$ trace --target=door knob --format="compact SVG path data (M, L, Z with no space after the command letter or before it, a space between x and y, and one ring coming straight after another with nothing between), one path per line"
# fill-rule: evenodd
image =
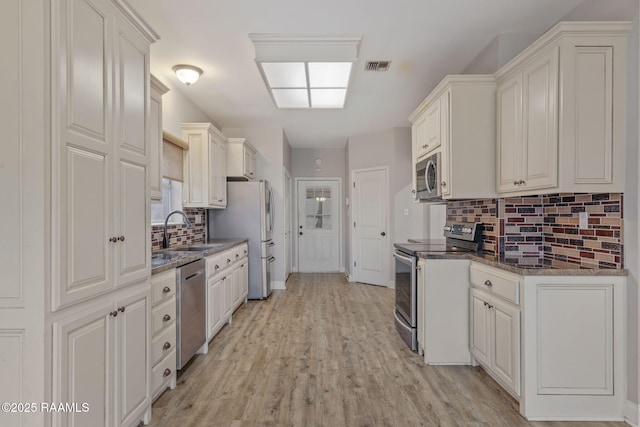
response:
M382 237L383 236L386 236L386 234L384 231L380 233Z

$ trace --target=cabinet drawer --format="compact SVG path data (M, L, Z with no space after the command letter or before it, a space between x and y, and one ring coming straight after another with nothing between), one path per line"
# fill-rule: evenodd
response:
M230 249L221 253L221 261L220 259L221 265L221 270L223 270L229 267L234 262L235 258L235 254L234 249Z
M152 304L155 305L174 296L175 295L176 279L175 270L171 270L164 273L161 273L156 276L152 276Z
M246 245L241 245L234 248L233 249L233 257L232 262L234 262L238 261L246 256L244 252L245 250L246 252Z
M152 380L151 378L153 394L155 395L158 390L171 379L176 370L176 350L174 349L168 356L155 366L152 369Z
M206 258L206 273L207 277L212 277L223 269L225 265L222 264L222 254L216 254L210 256Z
M176 329L175 324L168 329L152 340L151 360L152 366L153 366L163 359L166 355L170 353L175 349L176 343Z
M519 304L519 292L520 276L515 275L495 269L472 263L470 270L470 280L472 285L490 292L516 304Z
M176 302L175 297L158 306L153 308L152 313L152 324L153 326L152 335L155 335L163 329L168 327L174 324L176 316Z

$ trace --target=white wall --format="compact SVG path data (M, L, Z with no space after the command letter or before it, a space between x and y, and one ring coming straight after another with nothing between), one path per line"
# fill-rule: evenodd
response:
M411 237L425 238L427 231L427 211L426 205L414 204L412 199L411 186L413 167L411 153L411 128L397 128L350 137L347 144L347 170L349 182L348 189L353 188L350 181L352 170L381 166L389 166L389 193L388 198L389 214L389 223L391 227L387 234L388 240L389 283L392 283L395 275L391 258L393 251L393 243L406 240ZM350 246L351 230L347 225L345 233L348 257L348 266L353 265ZM347 209L346 224L351 224L351 210ZM399 215L405 208L409 209L410 216ZM407 223L421 224L414 228Z
M498 34L466 67L461 74L492 74L507 63L521 52L540 36L540 34L518 33L508 33L504 34Z
M283 172L285 152L285 136L282 128L278 127L271 128L222 128L223 133L228 137L244 137L257 150L256 161L256 174L258 179L264 179L270 182L274 194L275 220L273 238L275 244L274 253L276 260L273 264L273 274L274 287L284 287L285 274L284 221L283 209L284 203L284 179Z
M344 220L345 214L345 201L344 184L347 180L346 169L346 153L345 148L293 148L291 151L291 172L294 188L296 178L341 178L343 186L340 190L342 194L339 204ZM294 234L292 250L294 255L293 260L294 270L297 269L298 251L296 234ZM346 259L344 232L339 244L342 257L340 263L342 266L346 264ZM297 200L292 200L293 212L293 224L296 224L297 208ZM321 160L321 165L316 165L316 158ZM293 193L297 193L295 188Z
M154 75L171 90L162 96L163 119L163 130L182 138L182 132L181 123L212 123L219 128L213 119L210 117L183 94L173 83L162 77L160 73Z

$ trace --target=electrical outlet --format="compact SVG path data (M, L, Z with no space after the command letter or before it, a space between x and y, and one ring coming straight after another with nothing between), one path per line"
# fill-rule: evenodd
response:
M409 214L409 210L408 208L404 208L403 214L404 216L408 216Z
M586 212L579 212L579 229L588 229L588 213Z
M200 215L196 215L195 218L195 224L201 224L202 222L202 216Z

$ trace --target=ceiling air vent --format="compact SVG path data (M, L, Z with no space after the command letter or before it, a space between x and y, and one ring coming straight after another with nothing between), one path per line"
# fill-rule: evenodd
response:
M365 71L374 71L383 72L388 71L390 64L391 61L387 61L380 60L376 61L367 61L365 67Z

